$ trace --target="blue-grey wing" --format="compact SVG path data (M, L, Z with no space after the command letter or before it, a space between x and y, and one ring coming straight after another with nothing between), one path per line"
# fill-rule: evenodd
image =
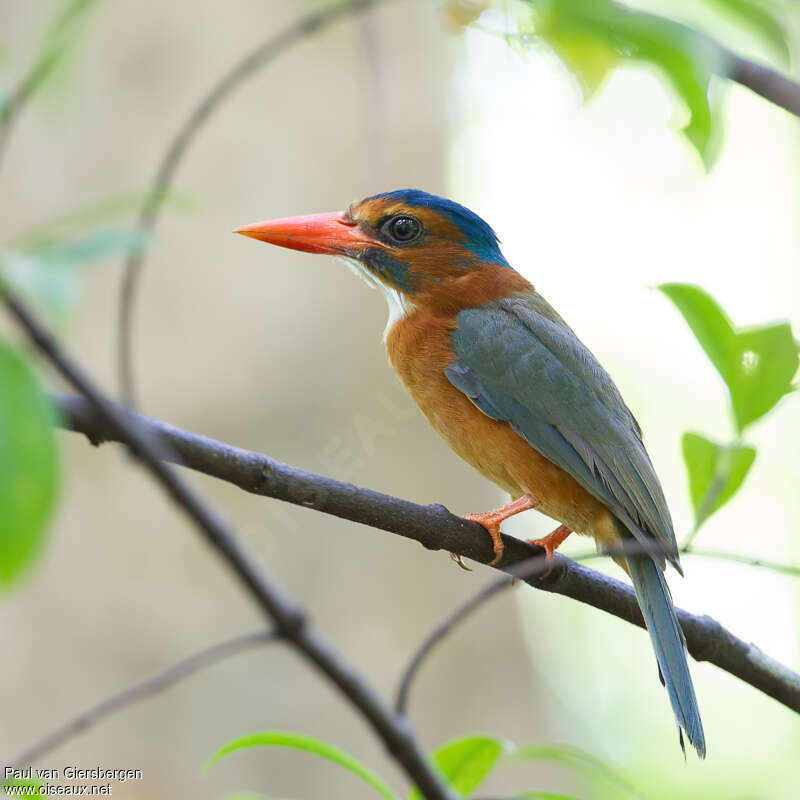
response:
M634 536L645 542L654 539L677 556L670 514L659 482L643 444L640 429L608 374L571 330L538 294L532 293L494 301L480 307L459 312L452 341L456 359L445 370L448 380L490 417L508 422L511 427L542 455L574 477L578 483L603 503Z

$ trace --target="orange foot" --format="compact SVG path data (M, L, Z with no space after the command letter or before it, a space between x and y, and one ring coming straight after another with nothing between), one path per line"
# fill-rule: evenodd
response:
M531 539L527 540L529 544L541 547L546 551L546 560L552 560L556 549L561 545L572 532L565 525L561 525L545 537L538 539Z
M476 522L483 526L491 537L495 556L488 566L492 566L498 563L502 557L504 547L500 533L500 524L505 520L523 511L534 508L537 504L526 495L499 508L486 512L465 515L465 519ZM463 562L460 555L450 552L451 558L465 570L472 571Z

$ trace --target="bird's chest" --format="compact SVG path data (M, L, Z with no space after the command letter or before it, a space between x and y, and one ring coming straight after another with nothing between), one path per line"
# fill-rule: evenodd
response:
M416 311L397 322L390 329L386 338L387 355L391 364L416 403L434 427L442 434L454 427L454 418L458 418L461 394L447 381L444 370L455 358L450 337L456 325L452 320L434 316L420 311Z
M516 436L506 424L489 418L447 380L444 369L455 359L450 336L456 324L450 319L438 317L418 311L396 323L391 329L386 340L387 352L390 362L415 402L432 426L445 440L454 451L484 475L513 495L521 494L524 490L509 469L509 450L530 451L529 446Z

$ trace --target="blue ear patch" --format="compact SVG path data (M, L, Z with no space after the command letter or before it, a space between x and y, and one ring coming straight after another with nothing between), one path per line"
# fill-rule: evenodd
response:
M412 294L417 290L418 282L412 273L409 265L395 258L380 247L370 247L363 252L362 257L371 270L390 284L395 286L408 294Z
M483 219L465 207L453 201L415 189L403 189L376 195L372 199L381 199L403 203L409 206L425 207L441 213L465 235L462 244L484 262L498 264L511 268L500 250L496 233Z

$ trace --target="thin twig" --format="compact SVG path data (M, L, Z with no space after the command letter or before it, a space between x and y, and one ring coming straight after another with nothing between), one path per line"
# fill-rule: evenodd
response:
M461 604L438 624L423 641L408 663L401 676L396 697L395 708L398 713L406 714L411 685L424 661L436 645L449 635L460 623L490 599L503 590L514 586L518 580L528 581L545 575L553 564L547 557L546 553L542 552L507 569L504 576L491 582ZM570 558L574 562L580 562L596 558L646 552L666 554L663 548L654 543L654 547L648 547L637 541L631 541L611 550L594 550Z
M680 550L682 555L697 556L705 558L732 561L750 566L768 569L783 574L800 577L800 567L748 556L727 551L720 551L711 549L697 548L693 546L691 547L685 547Z
M425 798L429 800L449 800L449 794L419 748L407 720L393 713L359 674L334 651L309 625L302 610L269 580L238 542L231 528L199 498L164 460L150 441L153 435L142 426L141 418L131 414L107 399L31 313L6 287L2 287L2 300L12 317L61 376L84 396L97 417L113 436L125 444L191 520L210 546L220 555L268 618L272 620L278 634L324 674L361 713Z
M259 631L229 639L199 651L159 672L147 679L125 689L92 706L30 746L10 762L9 766L21 768L37 760L51 752L66 741L87 730L112 713L160 693L204 668L237 654L279 640L279 634L271 631Z
M413 539L429 549L450 551L485 564L494 559L493 549L483 526L456 516L439 504L423 506L289 466L259 453L240 449L141 415L134 415L138 425L162 441L182 465L236 485L251 493L268 496ZM676 610L692 656L699 661L709 661L800 713L800 675L762 653L757 647L734 636L713 619ZM632 587L557 554L548 573L525 581L536 588L570 597L641 627L645 626ZM95 444L118 439L116 432L82 397L55 396L55 401L63 416L61 424L84 434ZM512 566L543 552L514 537L503 535L505 549L498 568L507 573Z
M462 603L450 614L443 619L427 636L409 661L401 676L396 697L395 706L397 713L406 715L411 685L424 661L436 645L449 635L459 624L487 601L501 591L514 585L517 578L526 579L536 577L547 571L548 567L546 554L542 553L518 564L508 570L510 574L494 579L475 594Z
M0 111L0 163L2 163L15 122L21 110L42 82L61 54L55 52L50 55L44 69L33 69L25 75L10 97L6 98Z
M53 38L38 56L10 94L0 101L0 162L2 162L15 122L23 108L56 68L71 44L70 35L74 36L75 28L87 12L91 11L95 0L74 0L60 12L50 33Z
M149 242L177 169L191 143L203 125L234 90L296 43L323 29L341 17L362 12L386 0L349 0L336 5L331 5L309 13L260 44L240 60L221 77L203 97L186 119L164 153L151 188L140 209L137 227ZM123 402L131 408L136 406L135 386L132 361L133 309L140 278L147 252L147 247L131 251L126 260L119 303L118 346L119 377Z

